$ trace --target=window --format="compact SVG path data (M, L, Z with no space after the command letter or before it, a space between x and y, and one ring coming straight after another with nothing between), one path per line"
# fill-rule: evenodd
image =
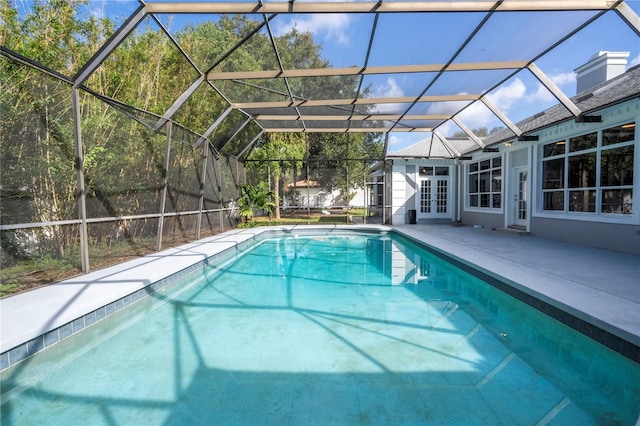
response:
M468 164L468 206L473 208L492 209L500 209L502 205L502 160L500 156L495 158Z
M542 147L542 202L544 211L554 211L596 214L610 214L631 215L632 209L635 123L628 123L623 125L547 144Z
M420 176L448 176L449 174L449 167L434 167L427 166L423 167L420 167L419 172Z

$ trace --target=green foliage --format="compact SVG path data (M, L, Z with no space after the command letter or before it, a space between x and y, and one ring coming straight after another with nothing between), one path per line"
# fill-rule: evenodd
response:
M21 284L17 283L1 283L0 286L0 297L4 297L8 295L12 294L18 291Z
M332 137L293 133L265 135L252 152L252 172L274 185L240 189L242 171L236 160L223 156L207 174L207 182L202 182L203 152L174 127L168 166L165 170L166 128L152 129L158 123L156 114L164 114L204 70L214 72L275 69L274 47L263 30L239 44L263 22L246 16L221 16L220 20L193 24L172 34L200 69L196 70L149 16L136 27L83 83L87 88L124 104L115 108L81 89L80 95L81 129L88 216L92 218L159 213L163 178L168 177L167 211L196 211L202 188L212 205L220 205L244 196L243 217L251 218L259 209L277 217L281 177L299 174L310 157L372 158L380 156L381 146L365 135ZM5 224L58 221L78 218L78 196L74 128L69 84L0 55L0 183L0 220ZM0 1L0 44L67 76L74 76L113 34L120 23L88 13L91 0L36 0L32 2ZM288 92L282 80L242 82L227 80L202 83L174 116L175 122L202 133L230 105L216 90L229 94L231 103L241 100L273 100L276 94ZM31 233L8 234L2 244L18 262L29 262L46 254L65 261L64 265L77 263L77 226L50 226ZM276 38L276 47L286 68L320 68L329 66L311 33L293 30ZM339 98L357 89L358 76L337 76L323 79L303 78L288 79L293 96ZM227 117L210 137L217 149L226 144L226 151L236 156L260 129L254 126L227 145L228 138L247 117L236 111ZM350 172L324 176L323 184L349 192L360 183L364 162L337 167ZM89 239L95 248L113 241L121 230L118 223L90 224ZM126 232L137 237L155 235L156 229L148 224L135 228L125 223ZM67 268L44 259L53 268ZM224 56L233 46L239 46L232 54ZM28 244L37 248L27 251Z
M272 216L276 205L274 192L270 190L265 182L261 182L255 185L241 185L240 190L241 194L238 203L240 210L239 215L245 218L245 222L252 220L256 210L261 210L266 212L270 218Z

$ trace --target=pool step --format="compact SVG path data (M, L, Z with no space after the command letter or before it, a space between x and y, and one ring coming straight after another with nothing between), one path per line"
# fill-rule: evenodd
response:
M495 231L497 232L521 236L527 236L531 234L528 232L524 226L511 225L505 228L496 228Z

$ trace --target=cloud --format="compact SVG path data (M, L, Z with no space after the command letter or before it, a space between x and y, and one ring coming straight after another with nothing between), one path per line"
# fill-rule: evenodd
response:
M307 17L293 20L276 26L275 31L276 36L280 36L286 34L294 28L301 32L309 32L315 35L326 39L333 40L341 44L346 44L350 41L346 30L350 28L351 18L348 14L314 14Z
M575 84L576 80L576 75L573 71L571 72L562 73L555 75L551 75L550 78L556 85L560 86L570 84Z
M468 127L472 129L477 129L483 127L488 127L489 123L490 123L494 116L492 112L481 102L475 102L460 113L459 117L464 124Z
M517 77L512 83L506 86L502 86L497 90L487 96L491 102L504 112L506 112L513 106L515 102L520 100L525 96L526 90L525 84Z
M371 95L375 98L404 97L404 92L393 77L389 77L384 84L375 86ZM379 104L375 106L376 113L383 114L390 114L399 113L402 108L402 104L392 103L385 104Z
M640 53L639 55L629 61L628 66L628 68L630 68L639 64L640 64Z

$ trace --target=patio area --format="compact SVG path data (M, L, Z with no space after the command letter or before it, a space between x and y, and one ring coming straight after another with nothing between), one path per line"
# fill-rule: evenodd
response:
M505 234L482 228L478 229L470 226L457 227L446 224L419 224L394 227L400 231L449 255L488 273L531 295L588 323L596 326L635 345L635 360L640 362L638 355L638 346L640 342L640 258L633 255L603 250L541 238ZM605 338L583 329L585 333L598 340ZM569 324L580 330L580 326Z

